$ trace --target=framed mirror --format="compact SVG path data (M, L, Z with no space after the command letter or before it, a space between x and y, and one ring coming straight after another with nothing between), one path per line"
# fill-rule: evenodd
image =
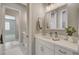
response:
M59 8L55 10L49 12L45 14L49 15L45 17L49 17L46 19L49 19L49 28L53 30L53 29L58 30L64 30L68 25L68 18L67 9L62 7L59 9Z

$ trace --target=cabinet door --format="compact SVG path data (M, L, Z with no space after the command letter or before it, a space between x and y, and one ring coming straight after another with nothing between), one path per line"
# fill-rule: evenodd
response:
M50 48L46 46L39 41L37 39L36 44L36 54L39 55L53 55L54 53L53 49Z

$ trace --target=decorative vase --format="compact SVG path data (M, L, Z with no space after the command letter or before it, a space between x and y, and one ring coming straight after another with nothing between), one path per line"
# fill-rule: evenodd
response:
M73 40L72 36L68 36L68 41L73 42Z

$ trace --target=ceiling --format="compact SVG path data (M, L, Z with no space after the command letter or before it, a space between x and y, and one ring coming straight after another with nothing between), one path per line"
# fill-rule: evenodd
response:
M27 6L27 3L19 3L22 5Z

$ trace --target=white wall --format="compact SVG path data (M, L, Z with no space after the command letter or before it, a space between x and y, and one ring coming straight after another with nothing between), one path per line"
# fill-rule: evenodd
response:
M38 19L38 17L43 17L44 15L44 11L43 7L41 3L32 3L31 5L30 3L29 9L30 7L29 13L30 11L29 19L30 17L29 22L30 22L29 25L30 23L29 28L30 26L29 30L30 34L29 32L30 36L29 34L30 38L29 40L30 44L30 46L29 44L30 48L29 51L30 49L30 54L32 50L32 54L35 54L35 48L34 50L35 44L34 36L33 36L36 32L36 23Z
M0 5L0 37L1 35L1 21L2 17L1 16L2 16L1 13L2 12L1 7L1 3Z
M78 20L79 20L78 18L79 16L78 17L79 13L78 9L79 11L78 7L79 9L79 4L71 3L73 4L68 4L67 8L68 10L68 25L74 26L77 32L73 35L78 36Z
M45 13L43 5L40 3L36 3L38 4L32 4L32 14L33 26L32 24L33 29L33 33L37 32L36 31L36 23L38 19L38 17L43 18L44 16L44 11ZM40 20L41 20L41 19L40 18ZM43 19L42 18L42 20L43 20Z

